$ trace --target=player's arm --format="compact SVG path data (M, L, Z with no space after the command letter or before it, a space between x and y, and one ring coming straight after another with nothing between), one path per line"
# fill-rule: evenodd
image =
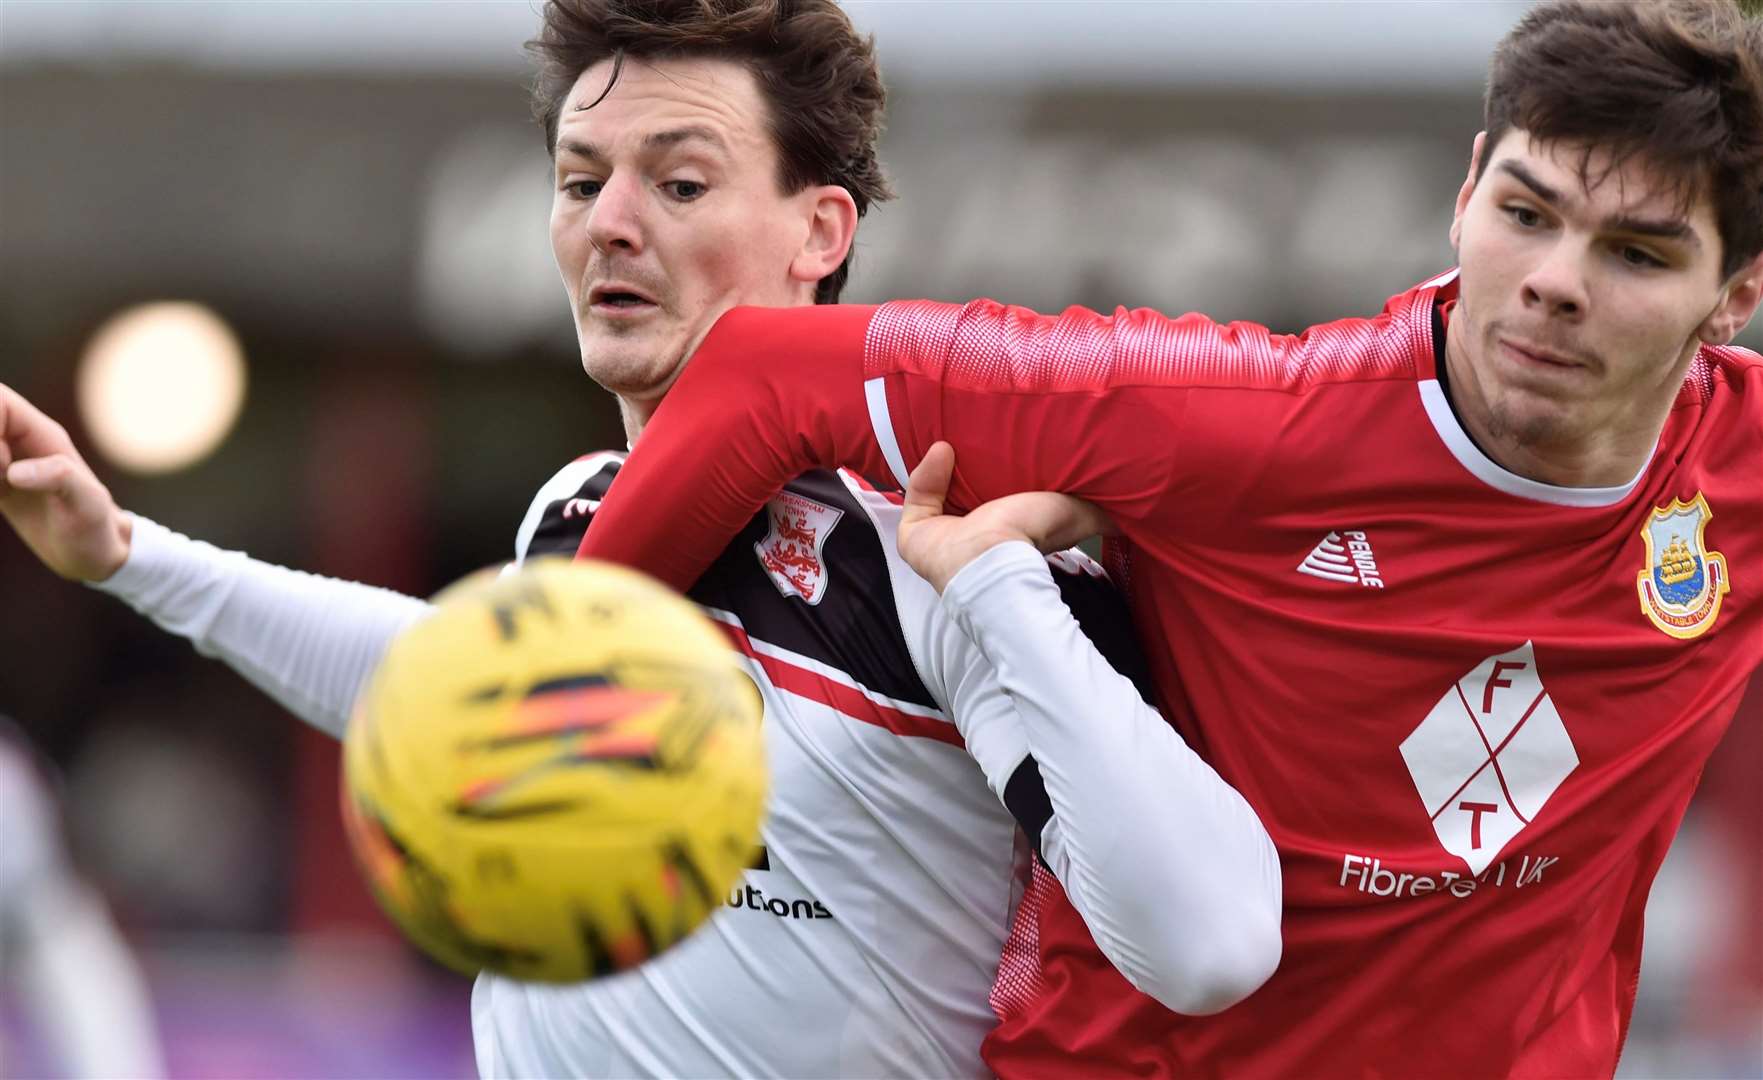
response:
M1083 918L1099 948L1133 985L1176 1012L1200 1015L1221 1011L1252 993L1274 972L1281 954L1281 874L1276 850L1251 806L1201 759L1097 650L1063 601L1045 559L1028 543L996 546L955 576L944 595L944 607L988 661L1020 727L1026 755L1010 774L1002 795Z
M914 475L900 529L902 554L943 591L943 608L965 641L942 640L943 675L949 686L958 727L993 788L1036 844L1105 955L1133 985L1176 1012L1209 1015L1253 993L1271 974L1280 959L1281 876L1276 851L1259 820L1245 800L1193 752L1097 647L1106 643L1115 662L1132 668L1136 655L1124 604L1097 580L1076 579L1070 599L1087 601L1081 626L1036 546L1052 548L1097 524L1093 509L1056 496L1026 494L981 507L969 520L940 516L940 492L926 490L946 480L947 452L935 449ZM965 562L927 565L926 552L954 549ZM980 659L960 658L963 645Z
M299 718L339 738L345 731L356 698L396 635L432 610L427 602L389 590L288 569L187 538L147 519L135 517L133 545L122 568L95 587L117 596L169 631L189 639L205 655L221 659ZM567 465L539 490L517 533L514 566L531 554L573 551L590 515L585 492L601 493L615 468L618 455L593 455Z
M118 508L61 426L8 387L0 385L0 512L45 565L65 578L86 581L124 601L168 631L189 639L202 654L221 659L298 717L334 736L343 733L356 695L396 633L429 610L424 602L384 589L298 572L198 542Z
M165 630L190 641L200 654L221 660L295 716L339 739L346 729L356 698L398 632L429 613L428 602L386 589L298 571L197 541L135 514L129 553L121 568L94 587L119 598Z
M1173 357L1184 341L1180 323L1149 312L1118 312L1110 318L1076 308L1053 317L983 301L961 306L917 302L868 307L735 309L714 327L648 425L579 553L634 565L686 588L767 499L792 477L810 469L840 466L901 486L926 449L939 438L954 442L962 463L950 499L964 508L1018 491L1055 490L1083 496L1129 528L1155 512L1169 496L1168 474L1177 455L1172 441L1187 399ZM1197 319L1209 343L1226 338L1223 330Z

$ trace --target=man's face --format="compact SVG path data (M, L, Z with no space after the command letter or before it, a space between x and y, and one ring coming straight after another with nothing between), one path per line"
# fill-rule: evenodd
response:
M584 368L590 377L644 415L676 377L686 357L721 313L736 305L785 306L811 302L819 265L805 266L801 253L813 244L818 188L787 196L780 191L778 155L767 128L767 109L751 72L734 62L710 59L627 61L611 93L590 108L612 74L610 61L585 69L566 98L558 127L550 233L555 257L571 302Z
M1461 268L1461 301L1452 318L1453 378L1469 384L1456 390L1478 412L1493 440L1522 447L1574 447L1629 428L1653 437L1700 341L1720 331L1710 324L1732 293L1720 276L1721 246L1710 200L1703 194L1686 207L1677 191L1643 161L1632 160L1603 176L1608 162L1592 158L1590 174L1597 183L1589 191L1579 176L1580 146L1539 143L1515 129L1493 146L1477 145L1489 164L1479 179L1465 183L1452 229Z

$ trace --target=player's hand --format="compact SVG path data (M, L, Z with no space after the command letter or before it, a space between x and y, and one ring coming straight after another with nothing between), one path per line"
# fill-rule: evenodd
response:
M6 385L0 383L0 512L35 555L56 574L73 580L104 581L122 566L128 555L133 521L118 509L111 495L74 447L65 429Z
M898 535L898 548L908 564L940 593L958 571L992 547L1010 541L1028 541L1044 553L1062 550L1085 538L1111 531L1107 518L1097 506L1072 496L1049 492L1018 493L987 502L963 517L943 513L954 464L954 450L947 442L935 443L909 477Z

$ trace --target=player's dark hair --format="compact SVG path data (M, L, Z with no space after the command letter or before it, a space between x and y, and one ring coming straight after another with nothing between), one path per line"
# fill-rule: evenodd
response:
M608 59L614 63L606 85L589 107L610 92L628 58L655 60L706 57L737 61L752 71L769 109L769 125L780 163L779 184L786 195L820 183L841 186L850 193L860 218L872 204L892 195L876 153L886 97L870 38L859 35L835 0L547 0L538 36L527 44L539 63L532 101L553 155L564 99L583 70ZM851 255L816 286L816 303L836 302L847 279Z
M1677 182L1685 206L1705 191L1711 196L1723 249L1722 276L1726 278L1763 250L1763 21L1731 0L1557 0L1532 9L1499 45L1492 58L1485 107L1488 148L1515 127L1542 141L1581 145L1580 178L1589 188L1636 155L1660 167Z

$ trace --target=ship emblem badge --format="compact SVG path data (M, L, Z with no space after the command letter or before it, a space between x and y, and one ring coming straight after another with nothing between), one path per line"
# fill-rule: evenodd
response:
M1707 548L1704 537L1706 527L1713 514L1700 491L1688 504L1675 498L1668 507L1653 509L1641 531L1646 549L1646 566L1636 578L1642 611L1659 630L1675 638L1690 639L1702 635L1718 618L1722 597L1731 589L1725 556Z

